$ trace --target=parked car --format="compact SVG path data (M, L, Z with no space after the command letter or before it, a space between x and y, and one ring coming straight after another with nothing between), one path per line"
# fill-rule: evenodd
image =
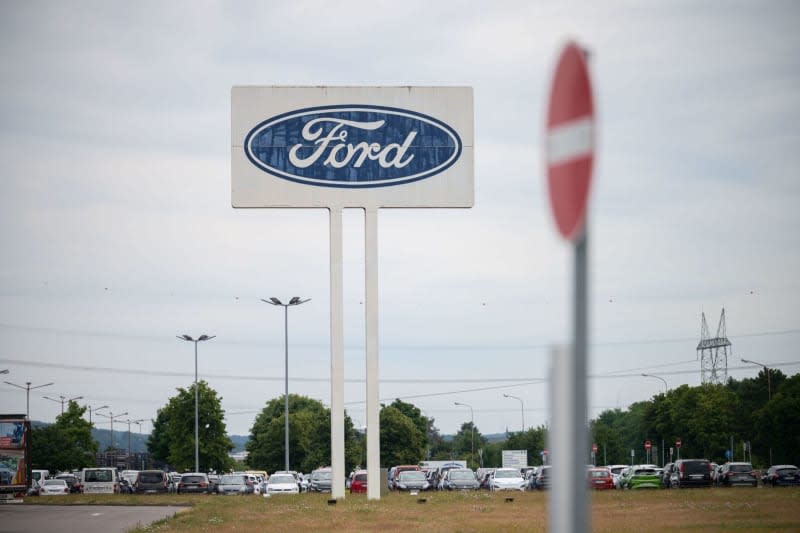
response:
M29 496L39 496L40 494L41 486L39 482L35 479L32 479L30 488L26 491L26 495Z
M612 478L616 489L620 489L620 475L624 469L628 467L628 465L613 464L615 465L609 465L608 467L612 475Z
M210 491L210 485L207 474L203 473L187 473L182 475L177 485L177 494L196 493L201 493L208 494Z
M773 487L782 486L800 486L800 471L795 465L775 465L770 467L762 477L762 482L765 486L769 485Z
M661 479L657 472L657 469L649 465L639 465L630 467L623 471L620 482L621 488L626 489L660 488L661 484Z
M545 465L538 469L534 483L535 489L540 490L546 490L550 487L550 482L551 466Z
M95 468L84 468L81 473L81 483L83 492L89 494L105 493L108 494L116 494L120 492L120 480L116 468L108 467L97 467Z
M477 490L480 486L475 474L472 470L467 468L468 469L451 469L447 471L442 481L442 485L445 490Z
M66 482L62 479L46 479L42 481L39 493L40 496L67 495L71 492Z
M711 474L711 462L705 459L680 459L675 462L671 479L671 486L676 488L699 487L711 487L712 483Z
M217 488L217 493L223 495L245 495L254 493L254 489L248 475L239 473L240 474L229 474L221 476Z
M310 490L316 492L331 492L331 482L332 484L331 475L332 473L330 468L322 468L312 472L310 483Z
M404 491L422 491L427 490L431 487L424 472L418 469L416 470L406 470L400 471L395 480L394 484L395 490Z
M397 485L397 481L401 473L405 471L421 471L421 468L417 465L398 465L394 467L393 466L392 481L390 488L394 490L398 489Z
M139 472L136 480L133 486L134 492L138 494L151 493L164 493L168 491L168 476L163 470L144 470Z
M350 493L367 493L367 470L356 470L353 475L351 482L350 489Z
M289 473L274 473L266 483L264 495L285 494L299 494L299 488L296 477Z
M729 462L722 465L723 467L720 473L719 485L728 487L737 486L747 486L756 487L758 479L751 463L747 462Z
M74 474L60 474L56 476L55 475L55 479L61 479L65 481L70 490L70 493L81 493L81 484L79 478Z
M615 489L614 481L610 469L602 467L596 467L587 469L587 482L590 489L598 490L611 489L611 490Z
M514 468L499 468L494 471L490 486L490 491L501 491L505 490L524 491L526 487L526 483L518 469Z

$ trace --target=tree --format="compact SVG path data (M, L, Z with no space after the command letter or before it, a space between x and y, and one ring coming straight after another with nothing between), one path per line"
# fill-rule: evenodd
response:
M474 428L472 422L464 422L459 431L454 437L452 445L457 458L467 460L470 468L477 468L479 464L478 450L486 446L488 442L481 434L477 428ZM474 449L474 458L472 456Z
M768 461L768 448L772 447L772 464L795 464L800 463L800 373L783 381L766 406L759 410L755 427L760 442L766 443L767 449L760 450L760 455Z
M319 401L305 396L289 394L289 429L290 469L306 472L331 464L331 419L330 410ZM271 472L285 469L285 400L283 396L269 400L255 419L246 448L248 452L247 463L253 468L262 469ZM345 468L349 471L360 461L361 449L352 421L349 416L345 415Z
M380 463L385 467L389 467L402 464L416 464L424 458L427 442L425 433L419 429L412 419L407 416L398 408L391 406L383 406L380 412Z
M512 450L527 450L528 462L529 465L538 465L542 464L541 454L542 450L546 448L547 436L547 430L543 425L535 428L530 428L523 432L516 432L509 435L503 449Z
M170 399L165 407L159 410L153 424L153 430L148 441L148 450L155 459L167 462L175 469L181 471L193 470L195 463L195 397L193 384L190 388L177 388L178 394ZM199 381L198 386L198 414L199 456L201 471L228 471L234 462L228 454L235 447L227 436L221 400L205 381Z
M70 401L65 412L57 417L55 423L37 429L33 429L31 438L32 448L31 452L33 468L46 469L54 472L72 470L94 465L97 451L97 442L92 438L91 429L92 425L82 418L87 408L78 406L76 402Z

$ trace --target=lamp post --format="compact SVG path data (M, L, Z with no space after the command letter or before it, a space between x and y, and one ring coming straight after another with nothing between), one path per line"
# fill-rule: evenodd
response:
M516 396L508 394L503 394L504 397L509 398L515 399L519 401L521 405L521 410L522 428L522 432L526 431L525 430L524 415L524 404L522 399Z
M117 418L128 415L128 412L126 412L115 415L110 411L108 415L101 413L95 413L98 415L109 419L110 421L111 427L110 444L109 448L113 451L114 447L113 432L113 423L115 418Z
M198 419L199 415L198 402L198 376L197 353L197 343L213 339L216 336L209 336L204 334L195 339L185 333L184 335L176 337L179 339L194 343L195 365L195 378L194 382L195 402L195 472L199 472L199 432Z
M131 424L135 423L139 423L145 419L133 420L129 419L125 421L128 425L128 455L126 463L129 469L131 466L131 460L130 462L131 454Z
M770 370L768 366L762 363L742 358L741 361L745 363L758 365L762 367L767 375L768 387L768 402L771 401L771 383ZM769 460L771 466L772 464L772 453L771 444L770 442L769 451Z
M661 380L665 387L665 396L668 391L668 385L665 379L659 376L645 373L641 373L642 377L648 377ZM662 460L662 468L665 464L665 459L664 440L662 435L662 444L661 448Z
M26 419L30 420L29 410L29 406L30 390L36 389L49 386L54 384L53 382L32 387L31 386L31 382L26 382L26 386L24 387L20 385L6 381L3 382L7 384L21 389L26 390Z
M471 405L459 402L454 402L454 405L469 407L471 414L471 461L474 465L474 413L473 408Z
M45 396L42 398L61 404L61 413L63 416L64 410L64 404L69 401L73 401L83 399L83 397L79 396L71 398L67 398L61 394L58 399L56 399Z
M89 412L89 418L90 426L92 423L92 411L96 412L102 409L108 409L109 407L108 405L104 405L93 409L90 405L86 406Z
M271 297L267 300L262 298L263 302L268 303L272 305L284 307L285 315L285 414L285 470L290 471L289 450L289 408L288 385L288 307L303 304L311 299L303 299L296 296L291 298L289 302L285 304L275 297Z

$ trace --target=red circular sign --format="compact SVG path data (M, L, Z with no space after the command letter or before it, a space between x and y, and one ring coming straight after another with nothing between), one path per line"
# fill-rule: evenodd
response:
M679 437L677 440L676 438L675 446L678 448L680 448L682 443L681 439Z
M546 149L548 188L551 206L557 228L564 238L575 241L583 234L594 155L594 110L590 78L583 50L575 42L569 42L562 51L556 67L550 94L546 127Z
M592 447L592 452L595 453L598 451L598 447L597 444L593 444Z
M644 446L646 450L650 450L652 446L651 443L651 441L647 440L649 441L645 441Z

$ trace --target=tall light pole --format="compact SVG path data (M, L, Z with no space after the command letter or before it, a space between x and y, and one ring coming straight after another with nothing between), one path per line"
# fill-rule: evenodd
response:
M26 419L30 420L29 410L29 406L30 390L36 389L49 386L54 384L53 382L32 387L31 386L31 382L26 382L26 386L24 387L20 385L6 381L3 382L7 384L21 389L26 390Z
M128 412L121 413L116 415L113 414L110 410L108 415L101 413L95 413L98 415L109 419L111 426L110 445L109 447L112 451L114 448L114 442L113 435L114 437L113 427L113 423L115 418L117 418L128 415Z
M197 343L213 339L216 336L209 336L204 334L195 339L185 333L184 335L176 337L179 339L194 343L195 365L195 378L194 382L195 402L195 472L200 472L199 467L199 431L198 420L199 416L198 401L198 375L197 352Z
M642 377L648 377L661 380L665 387L665 397L668 391L668 385L665 379L659 376L645 373L641 373ZM665 445L663 435L662 436L662 444L661 448L662 456L662 468L665 464L665 452L664 447Z
M767 375L768 385L768 402L771 401L771 383L770 370L768 366L762 363L742 358L741 361L745 363L758 365L762 367ZM771 466L772 464L772 455L771 442L769 448L769 460Z
M92 411L96 412L102 409L108 409L109 407L108 405L104 405L93 409L89 404L85 407L88 409L89 413L89 418L90 426L92 423Z
M285 304L275 297L270 297L269 300L262 299L263 302L268 303L272 305L284 307L285 315L285 414L285 470L290 471L289 450L289 407L288 384L288 307L303 304L311 299L303 299L296 296L291 298L289 302Z
M510 398L515 399L519 401L521 405L522 429L522 433L523 432L525 431L524 414L524 404L522 399L516 396L504 393L503 396L507 398Z
M61 413L63 416L64 410L64 403L78 400L84 398L81 396L74 397L72 398L68 398L60 394L59 399L51 398L47 396L43 396L43 398L61 404Z
M469 407L471 414L471 461L474 465L474 414L473 407L468 404L458 402L454 402L454 405Z
M128 425L128 455L126 463L130 469L131 462L130 460L131 454L131 424L135 423L139 423L145 419L133 420L129 419L125 421Z

